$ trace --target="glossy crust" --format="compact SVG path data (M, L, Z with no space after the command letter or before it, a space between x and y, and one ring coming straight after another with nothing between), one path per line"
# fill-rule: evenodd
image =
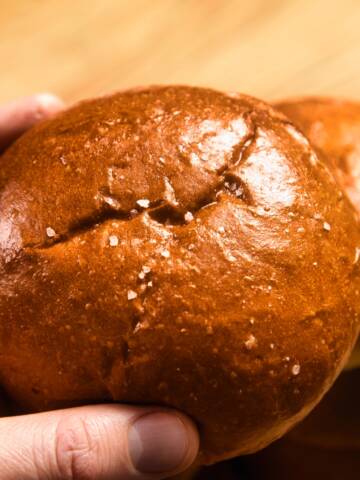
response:
M10 396L30 411L92 401L115 401L162 404L177 407L192 416L200 426L202 447L199 462L206 463L258 450L286 432L318 402L342 368L358 332L359 296L359 265L357 261L360 238L355 212L332 175L299 131L286 118L266 104L246 96L190 87L155 87L124 92L80 104L27 132L0 160L0 380Z
M356 208L360 211L360 103L346 100L316 97L306 97L290 99L277 103L276 107L287 115L303 132L308 138L314 147L324 152L328 161L333 163L337 171L339 178Z
M360 212L360 102L330 98L314 97L305 97L286 100L279 102L275 106L291 119L304 133L316 149L322 152L323 157L329 164L333 166L339 181L343 186L356 209ZM359 340L348 363L347 368L360 367L360 340Z

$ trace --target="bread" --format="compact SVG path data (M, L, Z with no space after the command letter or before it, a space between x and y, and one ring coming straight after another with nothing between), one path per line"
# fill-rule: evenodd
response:
M360 398L360 368L355 370L342 372L334 385L312 412L283 438L255 455L250 455L220 463L214 466L202 468L198 471L183 477L178 480L208 480L212 479L231 480L235 479L260 480L340 480L358 480L360 468L360 416L359 412Z
M341 373L336 382L317 407L298 425L280 440L255 455L246 456L221 463L214 466L202 468L197 472L180 480L208 480L212 479L231 480L237 479L260 480L358 480L360 468L360 416L359 412L360 398L360 369Z
M84 403L114 401L165 405L181 409L197 421L201 436L200 464L256 451L276 439L306 415L324 395L346 362L359 328L359 256L360 236L356 212L327 166L296 127L288 119L267 104L246 96L190 87L153 87L128 91L81 103L33 128L8 149L0 161L0 382L12 399L28 412Z
M256 455L244 458L242 466L251 479L262 480L302 479L317 480L322 477L331 480L342 478L349 480L358 479L360 466L360 416L359 412L360 392L360 372L358 360L360 347L359 342L348 365L354 370L343 372L331 390L310 415L280 441ZM298 126L309 139L313 145L329 163L335 165L338 181L342 183L353 203L355 208L360 209L359 197L360 147L360 104L349 101L312 97L282 101L275 106L282 111Z
M322 151L329 162L334 165L340 181L343 185L356 208L360 211L360 103L341 99L316 97L304 97L291 99L278 102L275 106L291 119L302 131L314 147Z
M333 98L311 97L284 100L279 102L274 106L280 110L298 126L317 150L321 151L328 164L333 165L338 179L347 193L357 211L360 212L360 102ZM346 368L360 368L360 363L360 340L359 340Z

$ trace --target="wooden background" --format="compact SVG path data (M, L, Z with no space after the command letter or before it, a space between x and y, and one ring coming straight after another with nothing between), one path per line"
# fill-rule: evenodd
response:
M0 0L0 101L39 91L53 91L69 102L113 90L136 85L158 83L180 83L206 85L222 89L242 91L267 99L303 94L337 95L360 98L360 0L352 0L173 0Z

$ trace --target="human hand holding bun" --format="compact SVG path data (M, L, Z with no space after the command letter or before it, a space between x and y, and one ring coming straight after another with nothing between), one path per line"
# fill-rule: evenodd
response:
M80 104L33 128L12 146L1 159L0 180L1 243L0 333L2 338L0 376L7 393L25 409L33 411L85 403L111 401L158 404L178 408L192 417L200 428L201 442L200 464L258 450L280 436L308 413L331 385L345 363L358 333L359 293L358 248L360 240L356 213L330 170L291 121L266 104L246 96L185 87L156 87L129 91Z

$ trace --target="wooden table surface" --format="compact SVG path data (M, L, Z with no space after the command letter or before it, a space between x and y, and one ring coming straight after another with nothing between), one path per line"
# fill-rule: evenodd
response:
M242 91L266 99L305 94L337 95L360 98L360 0L352 0L168 0L0 0L0 101L39 91L53 91L65 98L67 102L131 86L158 83L180 83L206 85L221 89Z

